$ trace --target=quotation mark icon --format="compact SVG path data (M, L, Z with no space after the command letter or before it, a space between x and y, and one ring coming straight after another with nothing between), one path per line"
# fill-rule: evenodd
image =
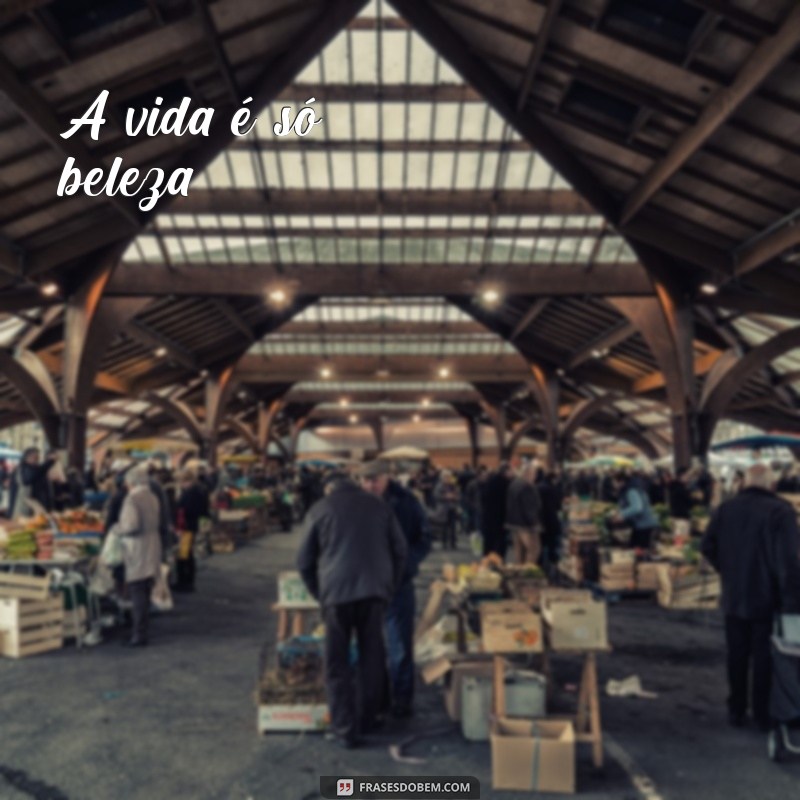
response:
M354 795L354 783L353 779L337 779L337 797L348 797Z

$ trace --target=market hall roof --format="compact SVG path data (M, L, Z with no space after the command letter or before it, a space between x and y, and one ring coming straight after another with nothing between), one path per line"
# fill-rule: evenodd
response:
M753 348L750 313L766 319L774 332L796 323L800 290L793 261L798 228L789 224L800 194L795 144L798 14L791 2L738 3L528 2L307 2L63 2L16 2L1 18L0 227L3 236L0 308L25 315L3 322L0 336L38 351L58 385L63 324L55 298L42 298L34 284L53 277L68 292L97 264L125 256L106 286L107 296L154 295L104 353L95 399L176 384L238 356L322 295L443 297L514 345L525 357L563 370L576 387L663 396L650 348L609 299L651 295L650 275L664 275L696 300L695 361L702 375L726 347ZM119 154L129 166L194 166L199 174L188 195L145 216L120 197L105 203L82 196L54 198L54 185L67 154L88 169ZM217 125L207 140L167 136L127 139L119 124L127 106L149 104L158 95L215 105ZM743 383L732 413L762 425L796 427L797 371L789 354ZM99 143L58 136L102 89L110 89L113 106ZM311 99L326 122L305 139L269 135L281 107ZM266 108L253 136L230 142L229 114L251 93ZM293 304L280 312L262 302L269 282L284 284ZM503 302L489 310L473 303L482 286L503 287ZM300 347L304 333L288 330L264 347ZM21 398L10 386L1 389L13 416ZM697 292L703 282L720 288L713 296ZM152 357L163 346L169 359Z

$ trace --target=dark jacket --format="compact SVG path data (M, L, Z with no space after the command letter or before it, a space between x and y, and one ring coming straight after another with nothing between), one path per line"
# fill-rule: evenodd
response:
M561 533L561 520L560 515L563 504L563 493L560 485L545 479L538 487L541 503L541 517L544 536L550 540L557 540Z
M42 464L34 465L21 461L11 479L11 487L9 503L9 515L13 516L18 494L21 485L28 488L30 498L37 501L48 511L53 510L53 493L48 474L54 463L54 459L48 458ZM23 512L22 516L29 516L33 512L27 507Z
M516 477L511 483L508 489L506 504L506 524L510 526L528 528L539 528L541 523L541 499L536 486L520 477Z
M506 508L507 496L510 480L502 473L495 470L482 485L480 497L481 503L481 530L485 537L503 533L506 522Z
M391 507L381 499L366 492L349 480L342 480L327 497L314 504L308 513L305 525L306 534L297 559L297 567L309 591L324 606L337 605L369 598L377 598L388 602L400 585L404 574L408 548L401 528Z
M800 613L800 534L794 509L790 504L769 491L749 487L721 505L713 515L702 543L702 553L720 574L723 588L722 603L726 615L744 619L770 620L776 612Z
M682 481L676 479L671 482L669 486L669 498L670 516L676 519L687 520L691 519L692 500L691 493L687 485Z
M209 504L209 495L204 485L199 482L194 482L182 491L176 504L176 519L179 528L197 534L201 517L210 517Z
M405 537L408 548L406 564L402 579L403 584L413 580L417 573L420 564L427 556L431 550L432 542L427 516L422 505L413 493L394 481L390 481L383 497L395 514Z
M160 482L152 476L149 481L149 485L150 491L157 497L159 508L159 535L161 543L162 553L166 555L174 543L174 539L172 525L173 513L166 493Z

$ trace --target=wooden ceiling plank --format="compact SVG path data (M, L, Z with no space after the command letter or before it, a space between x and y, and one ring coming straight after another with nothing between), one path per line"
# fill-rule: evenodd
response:
M800 6L795 6L776 34L765 39L758 45L748 58L731 85L720 87L711 98L694 125L686 129L676 140L664 159L654 165L627 198L624 204L621 217L622 224L629 222L665 183L679 170L752 94L770 74L777 67L791 54L800 42Z
M262 296L269 285L282 285L289 294L339 297L364 296L440 296L453 293L471 297L480 291L482 282L476 275L451 264L361 264L330 263L325 270L314 264L293 264L290 277L279 277L272 264L174 264L170 270L151 264L123 262L116 269L106 288L108 296L130 295L149 296L170 295L181 296ZM557 263L553 265L499 264L487 265L492 269L498 268L496 280L507 294L552 296L565 295L577 296L598 295L648 296L654 292L649 277L638 264L597 264L588 272L584 264Z
M552 29L561 8L563 0L549 0L542 23L537 33L536 38L519 90L515 111L520 112L524 107L533 84L540 64L546 50Z
M0 55L0 90L21 116L58 152L67 157L73 157L77 165L84 174L89 170L99 167L105 174L105 166L80 142L80 134L76 134L67 140L61 137L63 126L47 104L29 85L25 85L18 77L12 65L5 56ZM125 218L136 231L141 225L141 218L136 206L121 194L115 194L109 201Z
M591 358L597 357L595 353L602 353L621 344L638 333L638 329L632 323L625 321L602 333L588 342L571 356L567 365L567 369L573 369Z

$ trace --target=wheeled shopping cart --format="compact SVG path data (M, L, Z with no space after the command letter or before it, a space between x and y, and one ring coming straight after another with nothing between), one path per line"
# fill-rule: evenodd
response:
M773 682L771 695L770 710L774 725L768 736L768 753L771 760L777 762L789 755L800 755L800 615L784 615L779 618L772 641L773 649Z

